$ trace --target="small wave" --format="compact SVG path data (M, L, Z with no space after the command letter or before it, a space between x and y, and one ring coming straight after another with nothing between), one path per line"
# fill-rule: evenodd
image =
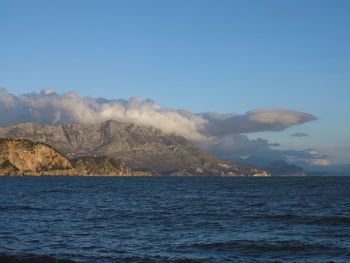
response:
M148 256L144 257L138 256L125 256L127 257L116 258L118 259L113 259L113 262L118 263L125 263L123 262L132 263L130 262L135 263L133 262L140 263L200 263L205 262L195 259L186 259L188 258L180 259L173 259L168 257L154 256Z
M15 206L0 206L0 212L3 211L17 210L32 211L49 211L53 209L46 208L36 207L29 205L17 205Z
M334 225L349 226L350 224L350 217L342 216L303 216L292 214L284 214L270 215L264 214L257 217L262 218L264 218L270 220L283 222L284 221L292 222L296 224L307 224L326 225Z
M113 257L111 256L107 258L104 258L103 261L108 260L108 262L119 263L180 263L201 263L204 262L196 259L182 258L176 259L167 257L159 256L127 256ZM19 255L13 255L5 253L0 253L0 262L13 263L76 263L78 262L68 259L64 259L47 255L37 255L33 254ZM87 262L100 262L101 258L89 258ZM78 255L74 255L75 257Z
M342 225L350 225L350 217L338 216L323 216L315 219L314 220L320 224L324 223Z
M33 197L44 196L54 194L69 194L76 193L79 189L80 188L74 189L67 188L63 188L61 189L47 189L36 192L28 193L24 196L27 197Z
M8 209L8 207L6 206L1 206L0 204L0 212L3 211L9 210Z
M234 241L211 243L202 243L192 244L190 248L195 248L205 250L227 251L252 252L288 252L288 253L304 251L305 252L310 252L325 251L337 253L349 253L346 248L325 245L317 243L306 243L298 241L290 241L270 242L251 240L232 240Z
M25 255L11 255L4 253L0 253L0 262L13 263L75 263L74 261L66 259L59 259L51 256L45 255L35 255L31 254Z

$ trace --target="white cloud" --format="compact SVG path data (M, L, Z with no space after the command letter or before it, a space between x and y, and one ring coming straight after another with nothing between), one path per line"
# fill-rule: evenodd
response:
M53 89L47 89L43 90L39 93L30 93L17 96L11 94L2 88L0 91L0 126L23 122L35 122L43 124L86 123L97 123L112 119L119 121L137 123L135 124L150 126L159 129L166 133L180 135L185 137L190 140L198 142L213 142L221 139L228 135L261 131L282 130L292 126L316 119L315 117L309 114L290 110L268 109L252 110L242 115L238 115L233 113L223 114L215 113L211 112L198 114L185 110L168 109L160 106L152 100L142 100L136 97L128 100L111 100L99 98L94 98L82 97L72 92L60 94L56 93Z
M311 159L309 163L312 165L324 166L328 166L332 164L331 163L329 160L325 159L313 159L312 161Z
M14 96L4 90L0 90L0 109L2 113L0 117L0 125L4 126L9 124L23 122L35 122L43 124L82 123L97 123L112 119L125 122L131 122L136 124L149 126L160 129L166 133L181 135L191 140L198 141L208 141L209 137L200 133L200 129L207 121L200 117L194 114L186 114L182 111L172 110L161 107L151 100L142 100L138 98L132 98L128 101L122 100L110 100L91 98L83 98L72 92L62 94L57 94L51 89L47 89L38 93L31 93L18 96Z
M200 114L205 119L209 121L205 128L207 129L203 132L208 134L221 137L226 135L264 131L280 131L292 126L312 121L317 119L316 117L310 114L296 111L281 109L259 109L250 111L242 115L229 114L207 113Z

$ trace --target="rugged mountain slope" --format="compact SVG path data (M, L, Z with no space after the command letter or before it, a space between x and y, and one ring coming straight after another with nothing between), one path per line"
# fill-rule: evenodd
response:
M206 164L215 162L217 160L182 137L162 134L163 133L156 129L113 121L108 121L100 124L84 125L80 124L70 125L48 126L49 125L42 126L31 123L20 124L0 129L0 137L22 138L46 143L57 149L71 158L82 156L107 156L122 160L134 168L147 168L161 170L172 170L193 167L201 167Z
M204 174L237 175L246 174L244 175L264 174L264 171L236 164L224 164L183 137L164 134L159 130L152 128L114 121L107 121L99 124L81 124L52 126L46 125L43 126L32 123L27 123L9 126L4 128L0 128L0 137L22 138L34 141L47 143L60 151L66 155L71 159L83 156L107 156L111 158L121 160L134 170L153 170L163 173L168 173L172 171L180 171L180 173Z
M0 174L5 175L10 175L31 174L35 175L44 174L48 172L54 173L62 171L65 173L69 171L73 168L69 160L64 156L48 145L41 143L35 143L29 140L13 139L0 139Z
M0 175L107 175L112 176L133 175L132 171L119 161L105 157L83 157L70 160L49 145L24 139L6 139L2 138L0 141Z
M119 175L117 176L128 175L133 175L132 170L127 167L119 160L117 160L105 157L82 157L71 160L72 165L80 174L87 175L97 175L112 176Z

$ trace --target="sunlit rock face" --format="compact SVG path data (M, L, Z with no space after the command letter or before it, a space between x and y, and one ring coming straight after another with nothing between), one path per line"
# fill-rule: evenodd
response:
M117 176L128 175L134 175L131 170L123 164L120 160L116 160L105 157L83 157L70 160L62 154L50 146L46 144L38 142L34 142L24 139L14 139L4 138L0 140L0 175L30 175L34 176L49 175L49 176L62 175L68 176L83 175L87 176L92 175Z
M43 143L38 143L23 139L0 139L0 174L5 175L9 174L14 175L22 175L27 174L38 175L45 174L49 172L54 174L60 171L67 173L71 172L73 168L69 160L63 155L53 148Z

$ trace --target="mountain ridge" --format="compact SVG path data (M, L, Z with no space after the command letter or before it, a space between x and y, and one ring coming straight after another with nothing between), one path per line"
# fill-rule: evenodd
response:
M81 157L92 156L97 157L104 156L118 160L120 160L133 170L150 170L164 174L203 174L207 173L219 175L268 175L266 171L243 165L231 163L219 160L183 137L174 135L168 135L157 129L138 125L130 123L126 123L110 120L97 124L40 125L33 123L28 123L18 124L0 128L0 137L19 138L45 143L60 151L70 159Z

